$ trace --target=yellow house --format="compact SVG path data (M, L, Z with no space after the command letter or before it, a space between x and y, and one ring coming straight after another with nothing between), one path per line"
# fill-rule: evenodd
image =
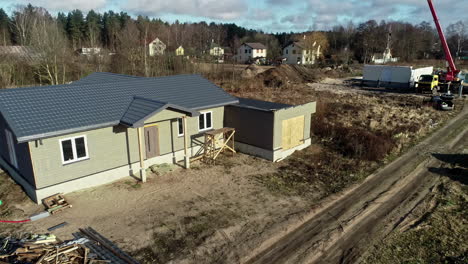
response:
M175 51L176 56L183 56L184 54L184 48L181 46L179 46Z

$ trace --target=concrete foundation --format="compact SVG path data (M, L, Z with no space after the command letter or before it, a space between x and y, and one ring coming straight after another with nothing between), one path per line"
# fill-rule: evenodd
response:
M140 168L139 162L137 162L91 175L77 179L57 184L46 188L36 189L31 185L14 169L4 160L0 158L0 165L15 181L17 183L22 186L24 190L33 201L39 204L41 203L42 199L58 193L67 193L99 186L101 185L108 184L127 177L140 178L139 174ZM183 150L171 153L156 157L151 159L145 160L145 170L153 165L167 163L172 164L184 160L184 151ZM197 147L189 148L189 153L193 156L200 152L201 148L202 147L198 146Z
M301 150L311 145L311 138L304 140L304 143L291 149L286 150L280 149L273 150L269 150L257 147L240 142L236 142L236 150L240 152L254 156L260 157L271 161L278 162L291 155L296 151Z
M140 167L139 162L133 163L84 177L61 183L48 187L37 189L31 185L13 168L4 160L0 158L0 165L18 184L22 186L24 190L33 201L39 204L45 198L58 193L67 193L99 186L101 185L108 184L127 177L139 178ZM280 161L298 150L301 150L311 145L311 139L306 139L304 143L294 148L285 151L281 149L273 150L267 150L239 142L236 142L236 148L239 152L260 157L272 161ZM184 149L176 152L163 155L145 161L145 169L157 164L170 163L175 163L184 160ZM191 157L201 154L202 146L196 146L188 149Z

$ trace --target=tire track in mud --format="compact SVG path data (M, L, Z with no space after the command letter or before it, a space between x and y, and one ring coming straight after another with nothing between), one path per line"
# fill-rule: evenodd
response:
M437 179L426 180L427 168L437 163L432 157L432 153L450 149L462 141L467 128L468 120L468 108L465 101L465 108L458 116L451 120L447 124L421 143L399 158L370 176L360 185L344 196L326 206L319 212L312 216L296 229L286 234L268 247L254 250L251 256L247 256L242 262L247 264L262 263L266 264L275 263L355 263L370 244L373 238L383 234L382 229L388 222L388 218L394 214L400 213L400 217L409 211L400 212L396 209L400 209L415 202L410 200L415 196L419 199L424 199L424 195L417 195L426 193Z

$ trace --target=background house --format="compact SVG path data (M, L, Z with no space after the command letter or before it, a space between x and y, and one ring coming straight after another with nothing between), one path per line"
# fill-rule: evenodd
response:
M297 42L291 42L290 44L283 48L283 57L285 60L284 62L288 64L292 64L309 65L314 64L321 54L321 46L314 42L309 45L305 42L301 41Z
M266 58L267 54L267 47L260 43L243 43L238 49L236 57L236 61L239 63L246 63L251 62L256 59L262 58Z
M179 46L175 51L175 55L178 56L183 56L185 52L184 48L181 46Z
M77 52L81 55L90 56L94 55L98 55L101 54L102 50L101 48L97 47L85 47L77 50Z
M392 55L390 48L388 48L382 53L374 53L372 57L371 58L371 62L375 64L384 64L392 62L398 62L398 58L394 58Z
M166 44L165 44L158 38L156 38L148 44L149 52L149 56L162 55L165 53L166 48Z

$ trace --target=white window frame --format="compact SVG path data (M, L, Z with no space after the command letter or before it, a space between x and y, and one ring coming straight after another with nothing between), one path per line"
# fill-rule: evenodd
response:
M185 128L183 122L184 122L183 118L177 118L177 131L178 137L180 137L184 136L185 132ZM180 131L179 132L180 122L182 125L182 133L179 133Z
M59 140L59 144L61 155L61 160L63 165L64 165L77 162L84 160L89 159L89 154L87 140L87 136L85 135L82 135L78 136L61 139ZM74 158L74 159L66 161L64 159L63 147L62 142L65 141L69 141L67 140L71 140L72 144L72 150ZM84 138L84 141L86 156L77 159L76 143L75 139L76 140L78 138Z
M209 111L205 112L201 112L198 118L198 123L199 131L204 131L208 130L213 129L213 113L212 111ZM203 129L200 128L200 118L203 114L205 116L204 121L205 128ZM207 125L207 121L206 114L209 113L210 113L211 117L211 123L209 127Z

